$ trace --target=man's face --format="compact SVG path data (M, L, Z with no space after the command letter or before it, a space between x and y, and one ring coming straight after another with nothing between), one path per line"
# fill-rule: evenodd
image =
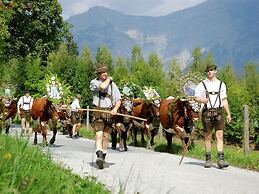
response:
M29 97L29 93L24 94L27 96L25 97Z
M99 79L103 81L105 81L107 79L108 75L107 71L101 71L103 72L99 72L98 75Z
M207 70L207 77L209 78L213 78L215 76L216 72L217 72L215 68L211 68Z

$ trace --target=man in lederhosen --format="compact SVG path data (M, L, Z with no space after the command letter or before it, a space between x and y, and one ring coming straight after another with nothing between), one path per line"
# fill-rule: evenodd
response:
M209 168L212 166L211 153L211 147L212 131L214 127L216 131L216 134L218 157L217 163L220 168L228 167L228 163L224 162L223 141L223 132L225 127L224 120L224 109L226 113L226 119L227 123L231 123L231 116L228 103L225 83L224 83L216 78L217 68L216 64L208 64L206 68L207 79L206 79L199 83L195 90L195 95L196 99L195 100L203 105L202 114L202 121L205 132L205 151L206 161L204 165L205 168Z
M94 130L96 134L96 154L97 156L96 163L99 169L102 169L107 166L105 162L105 156L106 158L109 142L109 135L112 128L113 122L113 118L112 116L117 114L117 111L120 106L121 102L121 95L117 86L112 80L112 78L108 76L107 69L106 65L102 64L97 64L96 72L98 77L94 79L90 82L90 88L93 93L93 107L96 109L110 111L110 115L109 113L93 112L93 118L92 125Z
M25 95L21 97L20 98L17 105L18 109L18 114L20 114L21 120L22 133L28 133L29 131L30 124L31 118L30 112L32 107L33 102L33 98L30 96L29 91L25 91Z

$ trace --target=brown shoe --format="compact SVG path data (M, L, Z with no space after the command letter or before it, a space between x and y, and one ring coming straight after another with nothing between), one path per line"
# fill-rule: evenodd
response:
M211 153L210 152L206 152L205 157L206 157L206 161L204 165L204 168L211 168L212 166Z
M205 165L204 163L204 168L211 168L212 166L212 161L210 160L206 160Z
M217 161L218 166L220 169L228 167L230 165L228 163L224 161L224 153L222 152L218 152L218 163Z

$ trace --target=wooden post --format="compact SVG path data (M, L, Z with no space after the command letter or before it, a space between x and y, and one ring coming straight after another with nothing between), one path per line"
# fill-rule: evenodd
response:
M247 155L249 152L249 109L247 105L244 105L243 113L244 117L243 123L244 131L243 146L244 151L244 155Z
M89 130L89 111L87 111L86 123L87 125L87 130ZM87 109L89 109L89 106L87 106Z
M163 128L161 124L161 122L159 128L158 133L158 137L160 141L163 137Z

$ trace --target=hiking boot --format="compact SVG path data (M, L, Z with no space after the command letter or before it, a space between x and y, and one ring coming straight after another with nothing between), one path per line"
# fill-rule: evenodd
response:
M217 161L218 166L220 169L228 167L230 165L228 163L224 161L224 153L222 152L218 152L218 163Z
M97 157L96 162L96 163L99 169L103 169L104 167L103 152L99 150L96 152Z
M103 153L103 166L104 168L108 168L109 166L106 162L105 160L106 154L107 153Z
M204 165L204 168L211 168L212 166L211 153L209 152L207 152L205 156L206 156L206 161Z

